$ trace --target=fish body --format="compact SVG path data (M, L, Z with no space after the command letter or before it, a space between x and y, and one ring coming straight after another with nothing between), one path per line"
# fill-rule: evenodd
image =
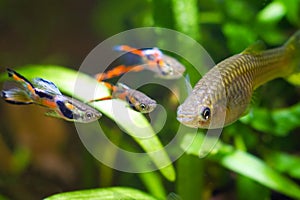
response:
M116 47L115 45L114 50L118 51L122 51L134 54L140 57L142 61L142 64L140 64L129 66L121 65L114 68L106 72L96 74L96 78L99 82L108 79L124 74L130 71L134 72L138 72L144 70L149 70L154 72L159 78L168 79L176 79L181 77L185 70L185 67L176 59L171 57L164 54L156 47L148 49L141 50L125 45L121 45Z
M153 111L156 107L157 105L156 101L152 99L143 93L139 91L132 89L126 85L122 83L118 83L117 85L113 85L107 82L100 82L100 83L105 85L106 87L110 89L112 93L111 96L98 99L91 100L90 102L97 101L99 101L111 99L120 99L126 101L133 110L143 113L149 113Z
M220 62L204 75L195 86L191 93L184 102L177 110L177 119L182 123L190 127L210 129L221 128L234 122L243 115L249 106L252 96L254 90L263 84L273 79L280 77L287 77L295 71L299 69L299 60L298 55L300 48L300 30L286 42L283 46L268 50L262 50L261 45L257 44L248 48L241 53L228 58Z
M61 93L54 83L50 81L40 78L35 78L32 83L25 78L25 77L11 69L7 69L9 77L12 77L15 81L19 83L19 87L12 88L7 90L3 90L1 95L3 99L9 103L22 105L23 104L35 104L43 106L49 108L50 110L46 115L62 118L66 120L71 121L85 123L91 122L96 120L101 117L101 113L87 105L79 101L63 95Z
M49 111L46 115L54 117L62 118L68 121L71 121L83 123L89 123L98 120L102 115L101 113L93 108L82 102L72 98L65 96L58 96L57 100L56 98L56 103L58 107L58 109L53 111Z

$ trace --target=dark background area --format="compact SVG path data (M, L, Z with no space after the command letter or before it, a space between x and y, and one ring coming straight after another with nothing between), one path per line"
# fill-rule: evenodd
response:
M144 1L136 0L122 1L118 0L60 1L44 1L30 0L26 1L8 0L0 0L0 70L4 74L6 67L13 68L30 64L54 64L74 69L78 69L86 55L97 45L102 41L115 34L129 29L146 26L158 26L182 31L176 21L175 14L171 0L152 0ZM0 101L0 193L4 199L39 199L61 192L92 188L115 186L126 186L146 190L137 174L132 174L115 171L101 164L88 153L80 140L72 123L44 116L45 109L37 106L16 106ZM285 5L285 12L276 11L269 18L261 12L273 1L261 1L216 0L212 1L197 1L199 32L195 39L199 41L217 62L241 51L251 44L258 40L264 40L269 47L282 45L300 26L299 1L277 1ZM268 149L286 152L299 157L299 128L291 131L285 137L261 132L238 122L226 130L222 137L223 141L231 144L236 142L236 134L243 138L250 153L264 157ZM265 85L255 93L254 107L273 109L289 107L299 102L300 96L300 89L280 79ZM206 172L207 185L205 189L206 199L231 199L236 187L235 175L219 166L209 162L205 166L209 166ZM129 144L136 145L129 136L122 136L122 133L114 123L103 117L106 128L110 129L112 137L123 138ZM166 130L161 134L163 139L169 140L168 130L172 130L178 126L178 121L168 123ZM269 199L289 199L273 191ZM175 190L174 184L164 181L168 193ZM156 94L154 89L148 88L147 91L156 98L168 98ZM197 75L191 75L191 80L193 84L201 77ZM169 109L175 119L176 107L171 105ZM187 65L187 72L193 67ZM167 103L168 99L160 100Z

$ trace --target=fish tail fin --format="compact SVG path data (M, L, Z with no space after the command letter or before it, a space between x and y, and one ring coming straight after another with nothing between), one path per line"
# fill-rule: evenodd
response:
M300 30L298 30L295 34L291 36L289 40L286 42L284 46L286 47L288 53L293 55L293 68L294 66L293 73L289 76L287 78L287 79L290 83L295 85L300 86Z
M7 102L13 104L17 104L22 105L29 104L33 103L33 101L30 97L25 91L18 88L12 88L14 89L7 90L3 90L1 93L1 97Z
M28 90L32 93L35 94L35 90L34 87L31 82L26 79L25 77L13 70L9 68L7 68L8 74L8 76L14 79L15 81L20 82L24 85L25 85Z

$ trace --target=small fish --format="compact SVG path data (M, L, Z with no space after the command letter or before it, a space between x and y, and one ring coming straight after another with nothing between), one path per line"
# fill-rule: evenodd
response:
M253 91L263 84L273 79L280 77L287 77L300 69L299 59L300 47L300 31L297 31L283 46L276 48L267 50L263 50L263 45L259 43L249 47L241 53L228 58L218 64L205 74L195 86L192 92L187 98L182 105L177 108L177 120L183 124L191 127L208 129L221 128L234 122L242 116L247 110L251 101Z
M7 69L9 77L11 77L18 83L19 83L18 87L12 88L7 90L3 90L1 94L2 98L9 103L22 105L29 104L37 104L48 108L51 110L46 114L49 116L53 116L65 119L65 120L77 122L86 123L94 121L101 117L101 113L87 105L79 101L63 95L61 93L54 83L50 81L40 78L35 78L32 83L25 78L25 77L11 69Z
M138 56L142 59L142 64L138 65L127 66L123 65L118 66L104 73L100 73L96 74L96 78L99 82L108 79L121 75L130 71L137 72L144 70L149 70L154 72L159 78L168 79L176 79L181 77L185 70L185 68L180 62L173 58L162 53L159 49L155 47L150 49L141 50L125 45L121 45L116 47L115 45L114 50L118 51L122 51L134 54Z
M119 83L115 86L109 83L105 82L101 82L99 83L103 84L112 91L112 95L108 97L106 97L99 99L92 100L89 102L98 101L112 99L120 99L126 101L133 110L143 113L149 113L153 111L156 107L157 105L156 101L152 99L143 93L139 91L130 88L126 85L121 83Z

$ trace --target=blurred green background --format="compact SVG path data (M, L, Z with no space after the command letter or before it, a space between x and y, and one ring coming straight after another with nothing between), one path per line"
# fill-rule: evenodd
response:
M38 1L34 0L22 1L0 0L0 70L4 73L6 67L14 67L32 64L53 64L78 69L86 55L103 40L120 32L137 27L156 26L177 30L186 34L200 42L213 58L216 63L241 51L258 40L264 41L269 48L281 45L295 32L300 28L300 0L255 1L249 0L215 0L209 1L185 0L181 1L171 0L136 0L122 1L118 0L62 1ZM116 171L101 164L88 153L80 141L73 124L43 116L44 108L33 106L11 106L1 100L0 146L0 199L40 199L56 193L93 188L117 186L125 186L139 189L160 198L165 194L173 192L186 199L292 199L297 197L288 194L288 191L277 191L248 178L237 173L231 168L226 168L220 156L210 159L200 159L196 156L186 155L174 163L177 175L176 182L170 182L158 173L150 174L133 174ZM255 92L250 114L243 119L224 129L221 139L224 144L230 145L233 149L246 152L259 158L267 165L271 167L300 186L300 104L300 88L281 78L265 84ZM159 135L163 143L169 141L179 124L175 119L177 103L167 89L164 95L159 94L152 88L147 87L144 91L167 107L171 117ZM122 142L135 148L139 148L132 139L124 134L113 122L104 117L102 121L104 127L110 130L110 136L115 143ZM193 86L201 77L193 72L190 77ZM162 184L156 187L148 183L153 180ZM186 62L187 73L193 70ZM271 180L272 176L265 174L265 180Z

